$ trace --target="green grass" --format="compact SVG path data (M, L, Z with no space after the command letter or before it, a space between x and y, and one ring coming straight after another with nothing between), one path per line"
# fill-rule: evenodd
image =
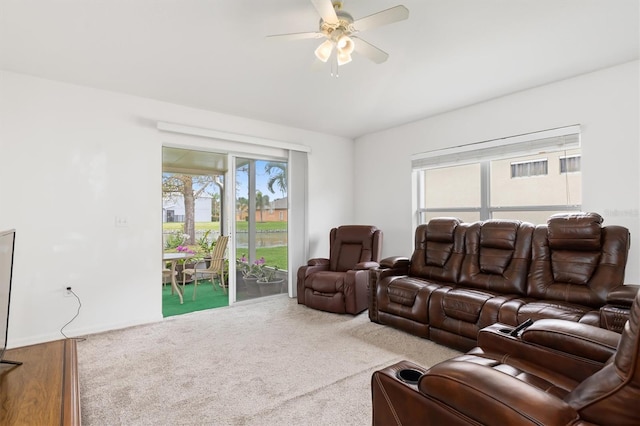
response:
M287 231L287 221L275 221L273 222L256 222L256 232L273 231ZM248 222L244 221L236 221L236 230L239 232L248 232Z
M219 230L219 222L195 222L195 230L210 230L218 232ZM182 232L185 225L181 222L167 222L163 224L163 231L178 231Z
M256 258L264 257L268 266L273 266L283 270L288 270L287 255L287 246L277 246L279 247L256 248ZM287 230L287 221L279 222L262 222L256 223L256 228L257 232L263 232ZM219 231L219 223L205 222L196 222L195 226L197 230L206 230L210 229L214 231ZM163 223L163 230L168 231L183 231L183 223L172 222L174 223ZM248 232L248 223L244 221L235 223L238 232ZM236 252L236 259L240 258L243 254L247 254L247 248L239 248Z
M271 231L287 231L287 221L278 221L276 222L256 222L256 229L258 232ZM219 222L195 222L195 229L205 231L210 229L217 232L219 231ZM180 222L172 222L170 223L163 223L163 231L183 231L184 224ZM248 222L244 221L236 221L236 228L238 232L248 232Z
M265 257L265 264L268 266L272 266L277 267L282 270L288 270L287 255L287 246L277 246L279 247L260 248L256 248L256 258ZM247 254L246 248L238 248L236 251L236 259L238 259Z
M171 294L171 284L163 285L162 296L162 305L163 317L173 316L191 312L226 306L229 304L228 294L225 294L221 288L216 284L215 291L210 280L199 280L197 288L196 301L192 300L194 284L187 284L184 288L184 303L180 304L178 294Z

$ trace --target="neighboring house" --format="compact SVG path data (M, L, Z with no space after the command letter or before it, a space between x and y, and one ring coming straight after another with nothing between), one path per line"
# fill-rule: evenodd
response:
M288 221L288 199L286 196L285 198L277 199L270 202L268 207L263 211L257 210L255 214L255 220L259 222Z
M284 198L273 200L262 211L256 208L255 217L255 222L261 222L288 221L288 198L284 196ZM246 207L242 209L236 209L236 221L243 221L247 220L248 214Z
M177 194L168 199L163 199L162 217L164 222L184 222L185 213L184 202L182 195ZM211 222L212 213L212 197L208 195L202 195L195 200L195 213L194 218L195 222Z

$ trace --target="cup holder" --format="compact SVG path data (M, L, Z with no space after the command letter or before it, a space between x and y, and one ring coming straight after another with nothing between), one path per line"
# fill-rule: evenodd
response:
M506 334L510 334L513 330L513 328L501 328L500 327L499 332Z
M406 383L411 384L417 384L419 379L422 375L422 372L412 369L402 369L397 372L397 378Z

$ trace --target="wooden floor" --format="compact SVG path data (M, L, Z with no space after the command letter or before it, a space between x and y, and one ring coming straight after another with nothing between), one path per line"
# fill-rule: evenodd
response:
M22 365L15 366L0 363L0 425L77 425L81 424L76 344L75 340L67 339L7 350L3 358L9 360L22 362Z

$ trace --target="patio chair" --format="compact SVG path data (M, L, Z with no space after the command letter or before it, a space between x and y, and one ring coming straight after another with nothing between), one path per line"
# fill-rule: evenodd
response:
M163 287L167 284L171 284L172 275L177 275L176 271L173 271L173 274L171 269L164 267L162 273L163 271ZM173 286L172 288L172 295L173 293Z
M183 270L183 288L185 283L187 274L194 277L194 286L192 300L195 300L198 281L198 274L206 275L211 275L211 282L215 289L214 277L218 276L220 280L220 286L226 294L227 292L224 280L224 267L225 253L229 237L227 236L220 235L217 240L216 244L211 253L210 264L208 268L198 269L200 268L191 268Z

